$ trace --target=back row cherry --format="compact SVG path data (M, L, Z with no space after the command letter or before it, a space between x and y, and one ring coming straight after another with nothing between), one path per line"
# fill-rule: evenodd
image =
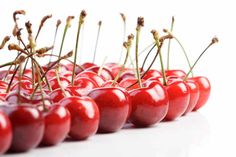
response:
M139 43L140 33L144 24L144 18L139 17L137 21L136 34L132 34L128 35L128 39L122 44L126 50L125 60L123 64L115 63L104 63L100 66L90 62L80 65L76 63L81 27L83 26L87 13L83 10L80 15L73 62L68 59L73 56L73 50L63 56L63 47L67 32L70 27L73 16L68 16L64 30L60 48L58 55L54 54L54 46L61 21L57 20L53 45L48 47L37 48L37 40L46 21L52 17L51 14L43 17L35 37L32 29L32 25L29 20L21 29L18 23L18 15L25 15L25 10L16 10L13 15L14 24L13 35L18 41L17 45L11 42L8 46L9 51L17 51L16 59L0 66L0 68L9 67L7 70L1 69L0 76L0 154L7 152L24 152L34 148L40 145L48 146L55 145L63 141L67 138L74 140L84 140L98 132L109 133L115 132L121 129L125 123L131 123L137 127L148 127L162 121L172 121L188 114L189 112L196 111L206 104L209 96L211 88L209 80L205 77L201 76L190 76L196 64L209 47L219 40L215 37L201 54L194 64L190 63L186 53L182 45L172 32L174 24L174 19L173 17L170 31L164 28L164 35L160 36L156 30L151 31L154 41L153 46L147 55L142 67L139 67ZM180 69L169 69L169 56L171 41L174 38L181 46L189 64L190 70L186 73ZM166 41L168 41L168 66L165 71L162 55L162 48ZM145 71L144 67L146 59L150 53L156 46L156 54L151 63ZM135 59L136 67L134 67L130 52L135 37ZM159 55L161 66L161 71L151 68ZM95 60L98 41L102 22L99 20L97 40L93 60ZM45 65L39 65L38 58L45 58L49 56L49 63ZM0 49L3 49L11 37L6 36L0 45ZM23 40L21 31L25 28L28 39L27 43ZM124 23L124 32L126 32L126 19L124 14L120 14ZM132 62L133 68L127 67L128 58ZM57 60L51 62L52 58L56 56Z

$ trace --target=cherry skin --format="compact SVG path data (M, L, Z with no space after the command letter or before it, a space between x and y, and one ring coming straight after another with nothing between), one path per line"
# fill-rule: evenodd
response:
M114 75L113 77L112 73L108 68L104 67L103 67L100 76L101 74L101 77L105 80L113 80L114 79ZM98 74L100 67L98 66L95 66L91 67L85 70L87 71L91 71L96 73L97 74Z
M190 100L187 108L184 114L185 115L192 111L193 109L196 105L198 101L200 92L199 89L199 87L197 83L193 81L189 80L187 80L186 83L187 87L188 86L190 94Z
M91 98L87 97L81 97L73 96L71 97L67 97L61 100L59 103L63 106L67 108L71 115L71 125L69 135L73 140L83 140L95 134L97 131L99 123L99 110L96 104Z
M64 107L58 104L54 104L48 108L49 111L45 112L44 116L45 122L45 129L43 138L41 142L42 145L51 146L51 145L55 145L63 141L66 137L70 130L70 127L71 119L69 111Z
M60 77L61 87L59 84L56 77L55 77L51 79L50 78L49 82L51 86L52 90L53 90L63 87L61 88L66 88L70 83L70 82L67 78L63 77ZM47 85L44 86L47 87Z
M127 70L123 72L122 73L119 78L118 81L118 82L122 82L121 81L128 78L135 79L135 74L133 70Z
M27 80L21 80L21 83L18 82L20 81L16 81L12 86L10 90L13 91L14 90L18 90L20 84L20 86L21 90L27 92L25 93L31 94L33 92L32 83L31 81Z
M8 117L1 111L0 112L0 155L5 153L9 148L11 144L12 138L12 129L10 121Z
M17 152L24 152L34 148L38 146L42 139L44 132L44 119L42 113L35 107L30 104L20 104L16 105L0 106L4 113L8 116L10 120L12 125L13 137L12 143L10 147L10 151Z
M71 72L73 71L74 64L73 63L69 63L66 65L66 69ZM77 65L75 67L75 74L78 74L82 72L84 70L82 69Z
M199 98L196 105L193 110L193 111L197 111L198 110L205 105L210 95L211 88L210 81L209 82L208 78L201 76L197 76L199 77L194 77L189 79L194 81L194 82L198 84L199 88Z
M112 87L104 87L102 88L97 88L92 90L88 95L90 97L97 103L100 113L100 115L99 132L108 133L115 132L122 128L125 123L127 119L129 114L130 102L128 93L120 88Z
M168 96L167 92L162 84L156 81L147 81L143 88L139 88L129 91L130 96L132 105L132 112L130 118L130 120L135 126L140 127L147 127L151 125L153 125L163 120L167 113L169 104L168 100Z
M186 75L186 73L182 70L177 69L175 70L165 70L166 75L167 77L171 76L175 76L180 78L184 78Z
M151 70L147 71L143 78L144 79L146 80L153 77L162 77L162 75L160 71L153 69L149 69Z
M76 79L80 77L86 77L90 79L95 83L98 85L96 86L100 86L106 81L104 79L99 76L94 72L90 71L84 71L82 72L76 76Z
M85 62L87 63L83 63L81 66L85 69L87 69L91 67L96 66L96 64L89 62Z
M139 86L137 82L137 79L135 78L127 78L123 80L119 83L119 84L120 87L124 88L128 87L130 88L125 89L129 91L131 90L139 88ZM146 80L142 79L142 83L143 82ZM131 85L134 85L130 87L129 86ZM134 84L135 83L137 84Z
M77 77L74 82L74 87L76 87L76 92L79 93L79 94L84 96L88 94L89 91L93 89L98 87L98 86L92 79L85 77Z
M67 93L66 94L65 96L61 88L58 88L49 93L50 100L55 103L56 103L63 99L67 96L71 96L72 94L71 90L67 89L67 88L63 90Z
M169 79L168 84L166 87L167 93L168 91L169 103L169 107L168 112L165 118L165 120L169 121L174 120L183 115L187 108L189 104L190 96L189 90L185 82L181 81L180 82L177 78L176 82L175 80L170 80Z

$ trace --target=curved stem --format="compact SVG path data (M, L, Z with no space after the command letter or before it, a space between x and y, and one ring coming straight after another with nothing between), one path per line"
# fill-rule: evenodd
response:
M156 46L156 44L154 44L145 57L145 58L142 65L141 69L143 69L147 60L147 59L152 51Z
M168 46L167 59L167 70L169 70L170 60L170 48L171 44L171 40L170 38L168 42ZM170 27L171 34L173 32L174 24L174 17L172 17L171 28Z
M180 46L183 52L188 64L189 68L191 68L191 64L189 58L185 49L177 37L174 37L174 38ZM193 73L191 70L191 72L193 78Z
M140 88L142 88L142 84L140 74L139 66L138 62L139 64L138 57L138 49L139 39L140 33L140 29L137 29L136 32L136 41L135 52L136 66L136 71L138 82Z

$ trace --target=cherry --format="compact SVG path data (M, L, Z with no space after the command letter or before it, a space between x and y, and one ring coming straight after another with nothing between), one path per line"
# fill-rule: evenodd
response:
M54 90L60 88L59 82L58 81L56 77L55 77L51 79L50 78L49 82L51 86L52 90ZM70 83L70 82L67 78L63 77L60 77L61 86L64 88L66 88Z
M21 83L18 81L13 84L10 90L10 91L17 90L18 90L20 84L21 87L20 87L22 91L24 91L26 93L31 94L33 91L32 82L27 80L21 80Z
M35 107L30 104L17 104L19 105L0 106L0 107L3 111L8 116L10 120L12 125L13 137L12 143L10 149L10 151L17 152L24 152L34 148L38 146L42 139L44 132L44 119L42 113Z
M75 73L76 75L82 72L83 70L81 67L83 66L76 65L75 69ZM74 63L73 65L73 63L69 63L67 64L66 65L66 70L70 71L71 73L73 70Z
M72 97L67 97L61 100L59 103L63 106L67 108L71 115L71 125L69 135L73 140L83 140L95 134L97 131L99 123L99 112L98 108L96 104L91 98L87 97L83 97L71 96Z
M210 95L211 87L210 82L207 78L202 76L197 76L199 77L194 77L189 79L192 80L199 86L199 97L197 102L194 108L193 107L193 111L197 111L198 110L205 105Z
M45 123L45 129L43 138L41 142L42 145L51 146L51 145L55 145L63 141L66 137L70 130L70 121L71 123L70 115L69 111L64 107L58 104L52 104L54 105L50 106L47 112L46 111L44 115Z
M80 66L83 67L85 69L87 69L94 66L98 66L96 64L89 62L85 62L87 63L84 63Z
M132 70L127 70L122 73L117 81L117 82L121 82L123 80L127 78L137 78L135 76L135 72Z
M146 127L154 124L159 122L166 116L168 109L169 104L167 91L165 89L159 82L155 81L147 81L146 84L144 82L143 88L139 88L129 91L130 96L132 105L132 111L131 115L130 120L135 126L142 127Z
M12 138L12 129L10 121L8 117L1 111L0 112L0 140L1 138L0 143L0 155L5 153L9 148L11 144Z
M100 85L104 84L105 80L99 76L94 72L90 71L84 71L82 72L76 76L76 80L77 79L80 77L86 77L94 81L97 85L98 86L102 86Z
M190 94L188 86L182 81L177 80L169 83L168 84L166 87L167 93L168 91L169 103L169 107L168 112L165 118L165 120L174 120L183 115L187 108L189 104L190 96Z
M180 78L184 78L186 75L186 73L182 70L165 70L166 75L167 77L171 76L175 76Z
M122 128L126 121L128 117L129 111L130 109L129 96L127 92L119 88L115 87L104 87L102 88L96 88L89 92L88 96L92 98L97 104L100 112L100 115L99 132L104 132L106 133L115 132Z
M186 83L187 87L188 86L190 94L190 98L188 106L184 114L185 115L193 110L193 109L196 105L199 99L199 93L200 95L199 86L196 82L189 80L187 80Z
M130 90L139 88L139 86L140 85L136 84L133 83L137 83L137 79L135 78L125 78L127 79L123 79L119 84L119 86L124 88L129 87L129 88L126 89L129 91L130 91ZM142 80L142 82L146 80L142 79L141 82ZM128 86L133 85L131 87Z
M162 75L160 71L153 69L151 69L146 72L146 73L142 78L146 80L152 77L162 77Z
M85 77L79 77L75 79L74 86L75 87L73 91L77 91L75 92L78 93L80 95L84 95L84 96L88 94L89 91L93 89L98 87L98 86L92 79Z
M112 73L108 68L104 67L103 66L101 73L101 77L105 80L113 80L114 79L114 75L113 77ZM101 67L96 66L92 66L94 67L91 67L87 69L86 70L86 71L90 71L94 72L98 74L98 72Z
M63 92L62 89L60 88L58 88L49 93L50 100L55 103L56 103L65 98L66 97L64 93L62 93L65 91L67 96L70 95L71 96L72 95L72 91L71 90L66 88L66 90L65 88Z

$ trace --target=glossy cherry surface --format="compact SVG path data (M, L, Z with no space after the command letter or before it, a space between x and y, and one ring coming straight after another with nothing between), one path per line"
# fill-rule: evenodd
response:
M64 107L58 104L55 104L50 107L49 108L47 112L46 111L44 115L45 123L45 129L43 138L41 144L44 145L48 146L55 145L63 141L67 136L70 130L70 127L71 119L69 111Z
M117 131L122 128L125 123L127 119L129 114L130 102L128 93L120 88L113 87L107 88L98 88L91 91L88 95L89 96L96 102L99 108L100 114L99 132L113 132Z
M63 106L67 108L71 115L71 125L69 135L73 140L83 140L95 134L97 131L99 123L99 110L96 104L91 98L87 97L81 97L73 96L71 97L67 97L61 100L59 103Z
M18 105L1 106L2 109L4 113L6 113L11 121L13 133L13 138L12 143L10 149L10 151L17 152L24 152L34 148L38 146L42 139L44 132L44 119L42 113L35 107L30 104L16 104Z
M153 82L147 82L147 83L146 85L145 83L143 88L139 88L129 91L130 96L132 105L132 111L131 115L130 120L135 126L142 127L146 127L152 125L161 121L166 116L168 109L169 104L167 91L165 89L160 83L156 81L151 81Z
M1 111L1 107L0 110L0 155L5 153L9 148L11 144L12 140L12 129L11 124L9 118Z

